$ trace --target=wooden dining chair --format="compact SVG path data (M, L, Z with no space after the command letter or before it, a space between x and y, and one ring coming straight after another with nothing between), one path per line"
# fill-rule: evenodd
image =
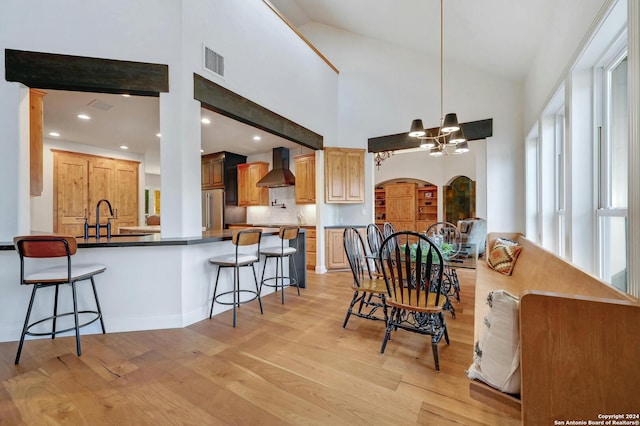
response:
M380 261L385 282L390 294L385 301L392 311L388 316L386 329L380 353L384 352L392 331L401 329L424 335L431 336L432 348L436 371L439 371L438 344L443 337L448 345L449 339L443 309L447 301L447 296L443 292L443 258L437 246L423 234L411 231L399 231L384 239L380 252Z
M375 223L372 223L367 226L367 240L369 248L369 255L375 267L375 274L381 274L381 269L379 265L379 255L378 255L383 238L382 233L379 228Z
M387 321L387 310L385 302L385 298L387 293L387 288L384 280L375 278L372 273L362 237L356 228L352 227L348 227L344 229L343 237L344 247L351 270L353 274L353 282L351 287L354 292L343 323L343 328L346 328L349 319L352 314L361 318L377 320ZM358 308L354 312L354 306L358 303ZM382 317L378 315L378 311L382 311Z
M427 237L437 244L448 244L448 250L444 255L453 258L459 254L462 248L462 235L458 227L452 223L448 222L436 222L429 226L425 233ZM460 287L456 269L445 266L444 275L445 287L448 294L455 297L458 302L460 301Z

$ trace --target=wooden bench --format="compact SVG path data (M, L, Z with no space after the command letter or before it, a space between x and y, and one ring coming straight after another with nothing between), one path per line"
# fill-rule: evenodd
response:
M483 259L479 261L476 278L475 325L475 342L479 338L487 308L486 303L487 294L493 290L504 289L520 298L520 345L521 393L519 397L503 393L479 381L470 381L470 392L472 397L523 421L525 425L554 424L554 420L602 420L598 414L615 414L638 413L640 401L640 340L637 335L640 324L640 304L638 300L606 284L516 233L492 233L488 235L486 258L497 236L520 242L522 249L511 276L505 276L491 269Z

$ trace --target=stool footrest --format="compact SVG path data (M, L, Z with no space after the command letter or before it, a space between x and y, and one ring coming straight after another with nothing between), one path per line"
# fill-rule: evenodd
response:
M297 279L290 277L280 277L276 277L264 278L262 281L262 285L269 287L298 287L298 283ZM288 282L282 282L278 285L278 280L288 280ZM274 283L269 283L269 281L277 281Z
M224 305L230 305L247 303L252 301L258 299L259 295L257 291L245 289L241 289L234 291L227 291L216 295L215 299L214 297L215 302ZM227 302L219 300L222 296L230 295L234 293L239 293L237 294L248 293L252 295L250 299L238 300L234 303L233 301ZM239 294L238 297L239 299Z
M33 327L46 321L52 320L58 318L66 316L74 315L74 312L68 312L48 317L40 320L28 325L26 331L25 335L36 336L47 336L54 335L71 331L75 331L75 326L66 329L53 331L49 332L30 332L29 330ZM85 323L79 324L78 328L81 328L91 324L101 318L101 314L97 311L86 310L84 311L78 311L78 315L83 314L92 314L96 316Z

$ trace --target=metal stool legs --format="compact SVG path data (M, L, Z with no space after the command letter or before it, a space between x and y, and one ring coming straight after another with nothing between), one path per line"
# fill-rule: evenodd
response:
M295 262L295 258L293 255L277 256L265 255L265 261L262 274L260 286L260 293L263 285L274 287L277 293L279 286L281 289L281 303L284 304L284 287L295 286L297 290L297 294L300 295L300 289L299 291L297 268ZM267 262L269 258L276 258L276 277L264 278ZM284 276L284 258L287 257L292 261L296 277ZM274 280L275 284L267 284L267 282ZM280 279L280 284L278 284L278 279ZM284 280L288 280L287 284ZM280 271L278 276L278 270Z
M41 336L46 335L50 335L53 340L57 334L73 330L75 332L76 344L76 351L78 356L81 356L80 328L90 324L99 319L100 321L102 333L106 333L100 305L93 277L91 277L92 288L96 304L96 311L78 311L76 283L75 281L71 283L73 303L73 311L68 313L58 314L59 286L63 284L55 284L54 297L54 303L53 316L39 320L33 323L29 324L36 293L37 289L49 287L52 285L35 284L33 288L23 327L15 360L15 365L19 364L20 359L26 335ZM73 315L74 319L74 323L73 327L63 330L57 330L57 318L62 316ZM39 333L35 332L29 332L30 327L52 319L52 331ZM97 316L84 324L80 324L79 314L89 313Z
M209 319L212 318L213 309L216 301L220 304L227 305L233 305L233 327L236 327L236 317L237 319L236 309L240 307L240 304L251 301L257 298L259 305L261 314L263 314L263 307L261 302L260 293L257 277L254 264L250 264L253 272L256 291L248 290L243 290L239 288L239 266L233 266L233 290L228 291L218 294L217 293L220 271L223 266L218 265L218 270L217 272ZM255 297L245 301L240 300L240 292L246 292L255 294ZM223 302L217 299L220 297L228 294L233 293L233 303Z

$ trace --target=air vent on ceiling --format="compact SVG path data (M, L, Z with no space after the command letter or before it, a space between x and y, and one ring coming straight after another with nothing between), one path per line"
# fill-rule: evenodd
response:
M216 52L205 46L204 47L204 68L222 77L224 76L224 57Z
M111 110L110 109L114 106L98 99L95 99L88 104L88 106L99 109L105 111Z

